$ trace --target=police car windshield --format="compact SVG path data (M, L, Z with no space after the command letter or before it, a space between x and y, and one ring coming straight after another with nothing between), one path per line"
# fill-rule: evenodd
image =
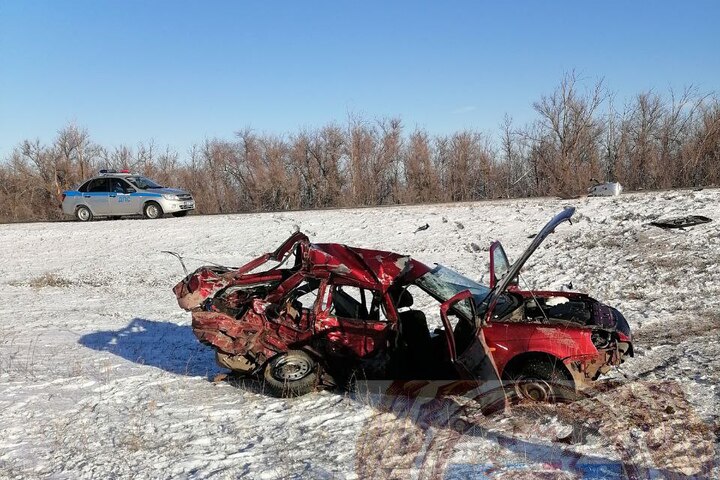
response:
M163 188L163 187L157 184L151 180L145 177L139 176L135 177L128 177L126 178L129 182L135 186L140 189L144 189Z

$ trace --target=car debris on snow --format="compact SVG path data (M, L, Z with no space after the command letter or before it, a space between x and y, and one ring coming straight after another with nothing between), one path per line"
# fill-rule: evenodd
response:
M622 184L615 182L604 182L602 183L598 183L588 189L588 196L617 196L621 194L622 190Z
M697 215L689 215L650 222L650 225L665 229L681 229L711 222L713 220L708 217Z

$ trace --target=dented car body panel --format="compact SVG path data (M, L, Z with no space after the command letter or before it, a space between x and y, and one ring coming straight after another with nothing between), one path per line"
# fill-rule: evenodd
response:
M263 255L238 268L207 266L198 268L173 288L180 307L192 312L192 328L199 341L213 347L224 359L241 359L250 369L243 373L256 374L264 370L270 362L294 351L304 351L318 363L320 383L338 384L338 378L362 371L367 378L423 378L505 382L518 376L524 365L539 358L550 359L562 365L577 390L581 390L632 353L632 337L626 321L618 311L578 292L522 291L516 282L521 268L537 247L561 223L569 220L575 209L567 209L554 217L541 231L518 261L511 265L498 241L491 246L491 287L483 286L441 265L431 267L402 254L329 243L314 244L298 231L273 252ZM435 299L443 326L430 335L424 312L410 308L413 300L406 295L408 287L415 286Z

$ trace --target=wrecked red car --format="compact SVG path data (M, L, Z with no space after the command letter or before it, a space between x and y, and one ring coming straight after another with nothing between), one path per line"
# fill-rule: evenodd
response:
M518 283L519 270L540 244L559 224L571 218L575 209L570 207L553 218L534 239L518 261L511 265L499 241L490 247L490 286L482 285L442 265L428 266L405 255L336 244L312 244L302 232L292 235L276 251L264 255L239 268L205 266L188 275L173 288L180 307L192 312L192 330L201 342L214 348L219 365L243 374L263 376L272 393L282 396L302 395L317 387L344 386L350 377L360 375L368 379L444 379L503 382L509 394L538 401L555 401L585 389L600 375L633 354L632 337L627 321L617 310L581 293L520 290Z

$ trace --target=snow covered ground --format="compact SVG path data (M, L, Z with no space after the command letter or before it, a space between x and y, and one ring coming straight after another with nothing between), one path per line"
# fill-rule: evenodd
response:
M173 218L156 221L133 220L0 225L0 478L407 478L602 478L626 476L637 478L720 478L720 220L682 230L662 230L647 224L652 220L691 213L717 218L720 190L626 194L616 198L536 199L391 208ZM500 238L512 260L518 256L545 222L567 205L577 206L574 225L563 224L532 257L523 276L530 287L560 289L568 284L622 310L636 334L636 355L592 397L570 405L521 407L486 419L473 412L472 404L457 398L405 405L385 398L323 392L289 400L267 397L260 383L212 383L211 378L220 371L210 350L196 341L189 327L190 315L178 308L170 288L184 275L178 261L161 250L236 266L275 247L298 227L318 242L337 242L410 254L427 263L440 262L487 283L489 243ZM412 233L427 222L429 229Z

